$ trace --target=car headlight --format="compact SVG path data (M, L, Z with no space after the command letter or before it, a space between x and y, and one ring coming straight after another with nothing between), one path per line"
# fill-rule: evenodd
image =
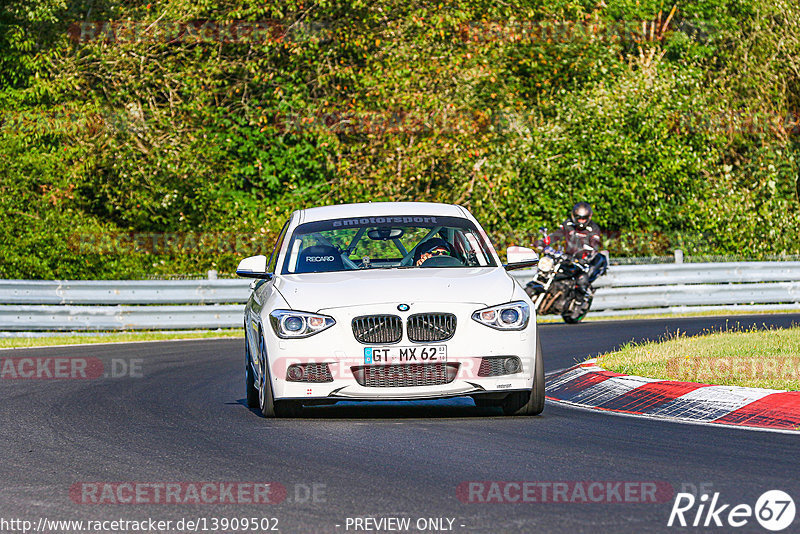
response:
M334 325L336 321L331 317L313 313L285 310L276 310L270 313L270 321L273 329L279 338L304 338L318 333Z
M542 256L539 261L537 266L540 271L544 272L548 272L552 269L554 265L554 261L551 257L547 256Z
M479 310L473 313L472 318L476 321L487 326L500 330L521 330L527 327L530 317L530 309L527 303L520 301L516 301L505 304L490 307Z

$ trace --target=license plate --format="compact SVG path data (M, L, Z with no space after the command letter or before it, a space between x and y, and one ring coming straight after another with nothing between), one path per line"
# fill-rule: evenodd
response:
M368 347L364 349L364 361L365 365L380 364L405 363L445 363L447 359L446 345L432 345L430 346L398 347Z

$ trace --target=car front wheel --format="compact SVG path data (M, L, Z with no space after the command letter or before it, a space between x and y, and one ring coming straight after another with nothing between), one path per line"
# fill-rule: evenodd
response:
M245 356L246 390L246 394L247 404L249 408L259 408L259 393L255 383L255 374L253 369L249 346L245 335Z
M535 364L535 372L533 386L530 391L523 391L511 393L501 404L504 414L509 415L531 416L540 414L543 411L545 402L545 385L542 350L539 335L537 330L537 342Z
M263 336L260 336L259 351L259 356L261 364L261 377L258 392L258 404L263 416L269 418L298 417L302 409L302 405L297 401L280 400L278 401L274 400L271 385L270 373L268 368L264 343Z

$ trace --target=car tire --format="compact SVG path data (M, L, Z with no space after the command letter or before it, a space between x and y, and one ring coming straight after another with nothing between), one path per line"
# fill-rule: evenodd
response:
M259 408L259 393L255 383L255 374L253 368L246 333L245 335L245 363L246 385L246 391L247 407L254 409Z
M302 409L302 405L299 401L278 400L274 400L271 385L271 379L270 374L266 360L266 352L263 339L263 335L259 334L260 338L259 349L262 373L258 391L258 406L263 416L269 418L298 417Z
M513 392L502 402L501 407L505 415L531 416L540 414L543 411L545 402L545 385L542 350L538 330L537 331L537 337L534 380L532 389L528 391Z

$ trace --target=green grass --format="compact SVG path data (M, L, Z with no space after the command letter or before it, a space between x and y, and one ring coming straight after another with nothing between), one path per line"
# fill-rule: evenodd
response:
M227 329L222 330L199 332L124 332L107 334L87 335L78 335L66 333L62 336L30 338L0 338L0 348L18 348L103 343L117 343L168 340L197 339L220 338L243 338L243 329Z
M733 332L711 332L695 337L687 337L679 334L665 341L626 345L618 351L598 356L598 365L607 370L627 374L654 378L721 385L742 386L787 390L800 390L800 327L785 329L753 330Z

